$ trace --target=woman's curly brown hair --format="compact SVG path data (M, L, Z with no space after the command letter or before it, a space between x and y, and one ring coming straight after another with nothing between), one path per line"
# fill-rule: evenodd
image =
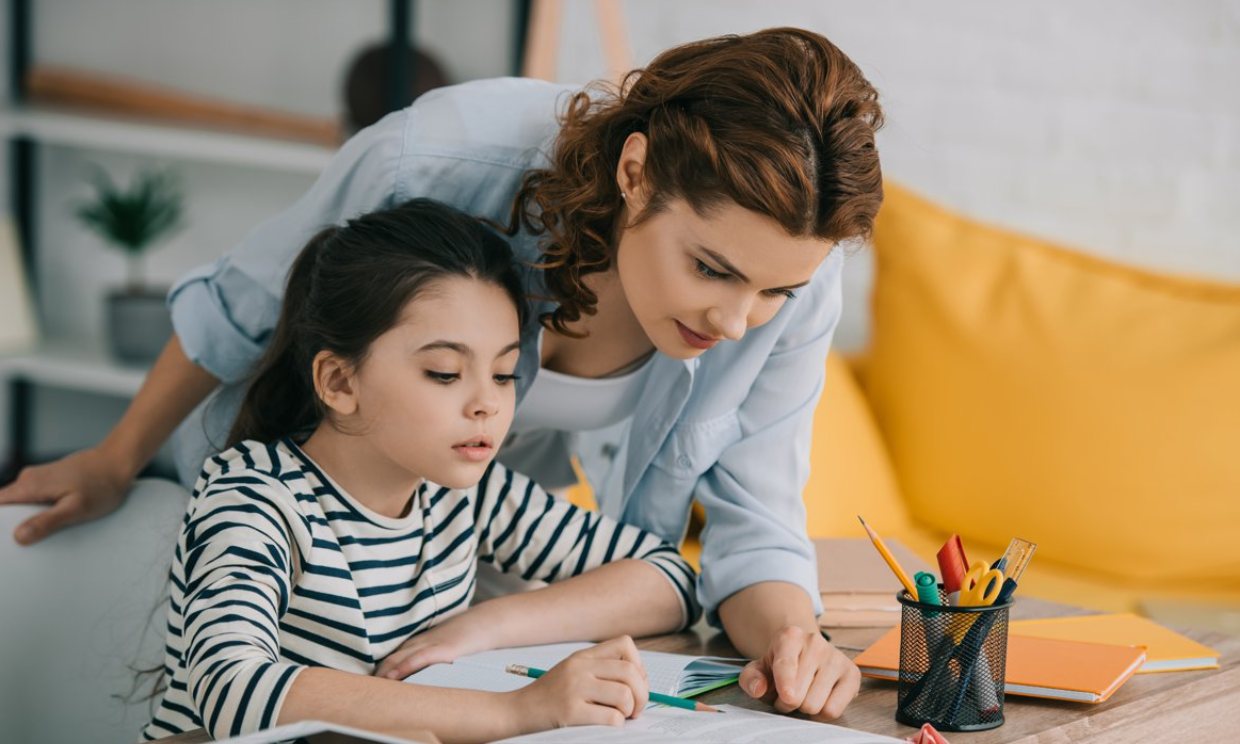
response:
M741 36L729 35L686 44L661 53L647 68L630 72L618 87L596 84L571 96L551 155L551 168L528 172L514 202L508 229L513 234L522 226L546 237L540 266L558 309L542 318L544 325L572 336L566 325L594 312L598 299L582 280L611 266L617 217L623 209L615 172L628 135L639 131L649 138L642 181L649 201L637 220L653 215L675 198L683 198L700 214L728 200L778 221L791 235L836 241L869 236L883 195L875 133L884 121L875 90L847 56L821 35L798 28L776 28Z

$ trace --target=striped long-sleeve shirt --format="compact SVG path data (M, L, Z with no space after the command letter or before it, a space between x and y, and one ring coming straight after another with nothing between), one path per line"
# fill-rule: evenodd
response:
M476 561L485 560L527 579L555 581L620 558L644 559L664 574L681 598L686 624L701 612L694 598L694 573L675 548L639 528L617 523L547 494L530 480L495 463L473 489L454 490L424 483L414 495L406 517L384 517L363 506L336 484L289 439L268 445L247 441L209 460L199 477L184 520L171 571L165 666L169 686L143 737L148 740L204 726L216 739L273 726L297 672L310 665L368 674L407 639L466 609L474 590Z

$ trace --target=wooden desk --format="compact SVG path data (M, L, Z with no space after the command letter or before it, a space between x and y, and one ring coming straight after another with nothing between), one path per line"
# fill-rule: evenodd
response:
M1240 637L1211 633L1181 631L1219 651L1221 666L1216 670L1135 675L1105 703L1093 705L1044 700L1008 695L1004 702L1005 724L993 730L973 733L951 732L945 734L952 744L1061 744L1065 742L1100 744L1141 741L1162 742L1212 742L1233 740L1240 729ZM864 678L859 695L835 724L903 739L916 731L895 721L896 683ZM664 637L639 643L644 648L681 653L730 655L732 651L725 638L698 633ZM1018 597L1012 612L1013 620L1087 613L1081 609ZM832 641L852 657L883 634L887 629L839 629L831 631ZM704 702L736 705L764 711L770 707L752 700L735 686L701 696Z
M1211 742L1232 740L1240 729L1240 637L1211 633L1186 632L1190 636L1220 651L1220 670L1135 675L1104 704L1090 705L1007 696L1004 703L1005 724L993 730L973 733L947 733L952 744L1061 744L1068 741L1101 744L1141 741L1162 742ZM916 731L895 721L896 683L864 678L860 693L836 724L902 739ZM645 649L678 653L735 656L736 652L723 636L701 625L689 632L640 640L637 645ZM1036 600L1018 598L1011 617L1017 619L1085 614L1083 610ZM840 629L832 632L832 640L851 657L878 638L886 629ZM702 701L770 711L771 707L749 698L734 686L702 695ZM197 744L210 741L201 730L166 739L177 744Z

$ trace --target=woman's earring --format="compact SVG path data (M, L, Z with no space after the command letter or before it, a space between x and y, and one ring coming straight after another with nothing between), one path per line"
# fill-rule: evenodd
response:
M622 190L621 195L622 200L627 200L627 193L623 191Z

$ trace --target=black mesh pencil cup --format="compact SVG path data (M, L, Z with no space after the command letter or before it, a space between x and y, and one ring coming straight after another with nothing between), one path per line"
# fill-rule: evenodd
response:
M942 606L921 603L903 591L897 596L902 608L897 710L895 717L900 723L917 727L927 723L942 731L977 731L997 727L1004 722L1003 708L1009 610L1012 602L987 606L957 607L948 605L940 584L939 591Z

